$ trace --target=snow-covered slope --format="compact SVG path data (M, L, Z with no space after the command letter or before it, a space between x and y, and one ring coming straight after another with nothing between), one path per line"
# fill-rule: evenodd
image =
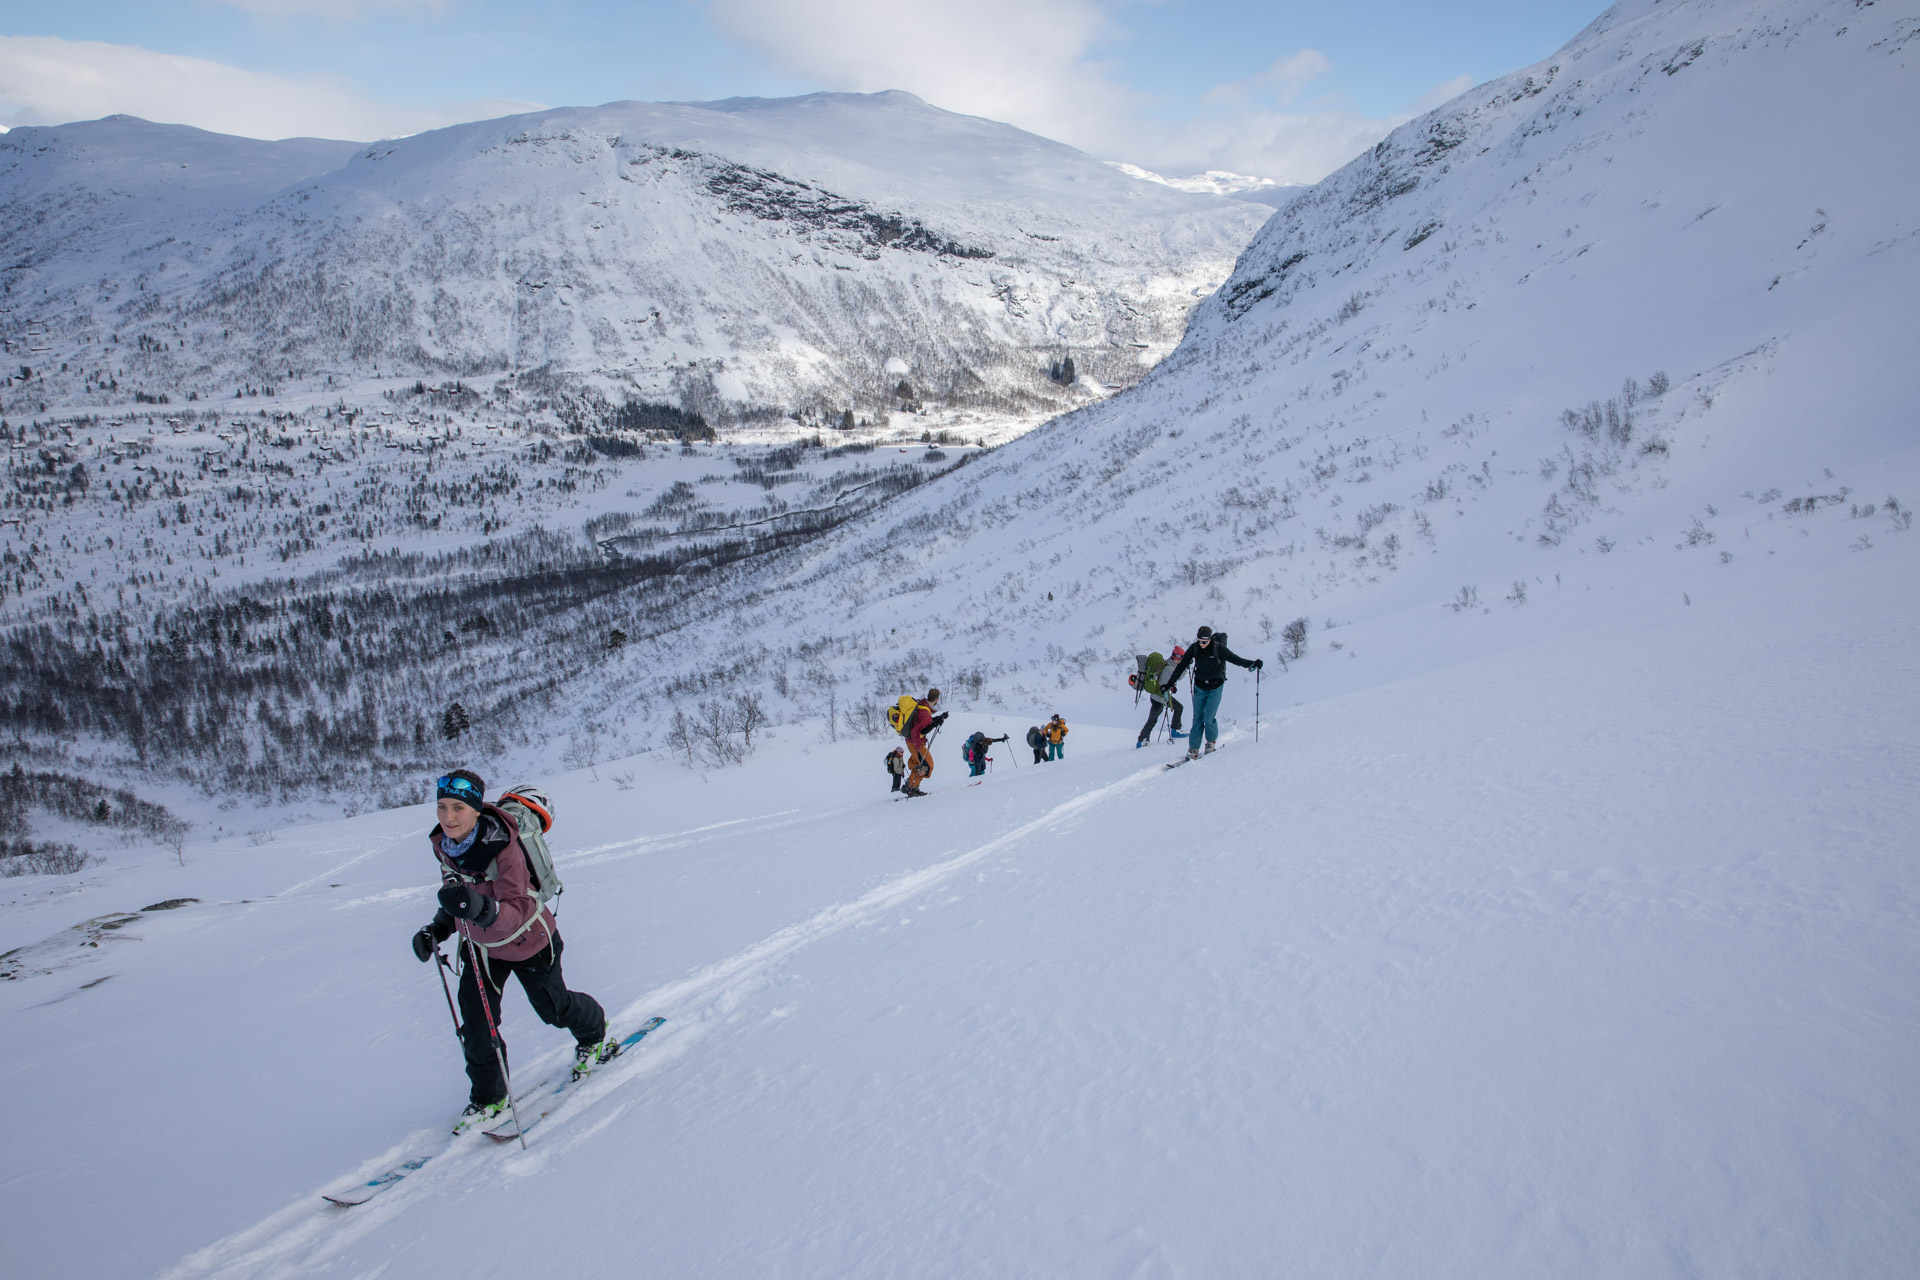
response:
M940 395L1023 404L1050 397L1048 362L1073 352L1085 373L1128 383L1175 344L1194 300L1217 285L1268 211L1260 206L1137 182L1072 149L993 122L941 112L902 92L691 104L616 103L479 122L336 153L335 144L256 144L126 120L16 131L0 143L0 252L16 265L5 287L15 315L44 333L42 365L66 362L68 377L17 392L9 408L114 402L82 376L112 367L122 388L228 398L245 381L341 390L371 376L543 374L542 381L682 405L716 416L882 406L903 379ZM190 183L201 170L234 171L241 153L275 157L210 190ZM156 344L134 354L113 345L136 331ZM181 189L192 193L171 218L160 212Z
M956 716L929 799L888 802L878 742L821 742L817 724L780 731L746 768L696 776L660 756L552 775L568 979L604 1002L621 1028L663 1014L667 1025L515 1149L444 1139L466 1089L440 985L405 942L433 910L424 806L190 846L186 863L132 849L78 882L0 881L0 945L16 978L0 983L0 1082L14 1099L0 1203L10 1275L463 1277L514 1272L734 1276L1273 1275L1420 1278L1827 1275L1896 1280L1920 1266L1919 1125L1909 1085L1919 1067L1915 702L1913 567L1834 549L1796 571L1730 582L1696 606L1591 619L1575 633L1275 714L1253 744L1245 682L1227 686L1238 725L1217 757L1170 773L1137 750L1118 695L1102 725L1078 720L1064 761L1035 767L1001 748L985 786L964 788L954 741L975 726L1017 733L1029 717ZM504 1015L516 1078L531 1086L568 1054L513 991ZM320 1200L420 1154L432 1160L373 1203L345 1211Z
M17 1099L0 1213L27 1274L467 1276L515 1269L694 1275L1910 1276L1920 1265L1920 1040L1916 756L1920 450L1901 372L1920 271L1919 172L1904 157L1920 25L1909 7L1796 0L1629 0L1551 59L1448 104L1285 207L1155 375L821 537L750 563L596 598L597 624L635 617L634 642L570 673L522 737L477 761L494 783L534 773L560 798L567 974L627 1024L660 1013L663 1031L546 1123L527 1153L443 1140L464 1088L438 983L405 949L431 907L422 807L331 821L252 793L203 818L254 835L119 852L79 876L0 881L0 1083ZM1165 744L1139 750L1125 668L1203 621L1267 668L1230 674L1223 753L1167 773ZM744 767L689 769L665 749L562 770L551 734L662 742L672 713L756 688L781 723ZM895 804L856 712L935 680L954 708L931 798ZM1063 762L1034 767L1004 747L983 786L962 787L955 743L975 726L1014 734L1058 709L1076 726ZM507 637L446 651L445 673L484 716L489 680L542 663ZM243 747L351 713L345 687L230 722ZM523 1080L558 1067L566 1045L510 995L506 1030ZM417 1154L434 1158L375 1203L342 1213L318 1198ZM132 655L163 676L201 640L139 634ZM1305 654L1281 668L1284 627L1306 618Z
M733 632L850 653L851 678L878 653L921 652L926 675L973 663L1091 699L1114 687L1134 651L1164 646L1208 619L1270 654L1289 619L1309 618L1309 656L1289 682L1302 691L1382 678L1399 652L1419 662L1526 632L1527 600L1605 582L1678 602L1732 576L1766 574L1772 554L1812 537L1874 553L1905 534L1916 436L1900 356L1920 285L1920 168L1893 160L1910 149L1898 125L1918 107L1910 11L1886 5L1651 0L1615 6L1552 59L1477 89L1407 126L1275 214L1224 287L1199 308L1182 347L1135 390L1052 423L927 490L901 519L851 528L762 586L746 614L718 592L712 606ZM1321 638L1329 621L1356 626L1339 658Z

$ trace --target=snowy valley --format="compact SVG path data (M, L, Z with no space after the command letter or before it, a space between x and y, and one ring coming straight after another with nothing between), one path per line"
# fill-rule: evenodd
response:
M101 421L93 438L15 440L46 501L5 529L13 789L36 828L105 858L72 873L0 879L0 1079L23 1100L1 1210L23 1275L452 1276L505 1267L703 1275L1909 1276L1920 1264L1920 933L1915 933L1920 699L1920 437L1900 370L1920 285L1920 170L1908 158L1920 15L1884 0L1624 0L1545 61L1464 93L1278 207L1150 374L1017 437L984 434L958 402L843 435L815 417L708 442L670 379L633 391L645 420L516 419L515 390L446 369L351 400L315 391L303 417ZM406 951L435 904L422 783L456 756L497 785L535 777L555 796L567 973L625 1028L667 1019L513 1148L445 1133L466 1089L435 974ZM1136 745L1133 655L1187 641L1206 622L1264 669L1229 671L1220 752L1170 772L1179 744ZM953 713L927 799L888 797L884 704L936 683ZM935 217L898 186L869 194L953 246L985 244L1011 202L992 184ZM132 798L35 795L33 771L119 782L195 825L156 845ZM514 992L505 1013L516 1083L550 1078L568 1050ZM1062 761L1033 763L1019 737L1056 711L1074 727ZM556 167L584 145L645 166L574 118L538 152ZM316 198L357 209L381 163L359 154ZM506 137L494 124L425 136L409 165ZM735 324L779 316L785 286L737 284ZM957 743L975 729L1012 738L970 787ZM588 351L589 323L542 311L541 350ZM345 1210L320 1199L425 1158L371 1202ZM685 732L753 705L753 741Z

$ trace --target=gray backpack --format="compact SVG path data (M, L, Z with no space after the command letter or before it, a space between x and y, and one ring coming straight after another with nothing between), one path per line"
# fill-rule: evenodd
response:
M516 786L501 794L495 805L515 821L528 868L531 888L536 898L544 905L549 905L563 892L564 886L557 873L545 837L552 825L553 805L542 789L530 786Z

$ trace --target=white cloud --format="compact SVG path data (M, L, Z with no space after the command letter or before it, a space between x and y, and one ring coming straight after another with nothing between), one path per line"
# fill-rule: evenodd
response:
M762 52L787 71L839 91L904 89L949 110L1005 121L1111 160L1134 162L1166 174L1183 175L1218 169L1290 182L1316 182L1432 102L1388 120L1342 109L1288 110L1308 84L1332 70L1326 55L1310 48L1283 56L1257 76L1217 86L1206 94L1193 118L1172 122L1149 115L1145 97L1118 82L1093 54L1100 41L1120 33L1099 0L924 0L905 6L895 0L710 0L710 14L722 36ZM1464 80L1435 88L1441 102L1467 86Z
M402 135L448 124L535 109L535 104L487 99L426 109L373 101L343 82L327 77L298 79L245 70L216 62L124 45L43 37L0 36L0 121L10 126L63 123L119 113L254 138L313 136L360 140Z
M721 35L765 53L783 68L836 90L865 92L903 88L944 109L1003 121L1074 144L1101 131L1104 121L1133 114L1134 96L1087 59L1088 50L1114 28L1102 9L1088 0L929 0L904 5L893 0L711 0L710 14Z
M1404 118L1410 119L1442 105L1473 87L1475 82L1472 76L1461 75L1435 85L1413 102L1407 109Z
M1205 101L1239 103L1269 99L1279 106L1289 105L1305 85L1331 70L1332 63L1318 50L1306 49L1279 59L1266 71L1243 80L1214 86L1205 96Z

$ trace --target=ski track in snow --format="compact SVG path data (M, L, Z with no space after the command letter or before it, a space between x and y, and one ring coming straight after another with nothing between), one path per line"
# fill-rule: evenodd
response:
M343 1210L319 1199L324 1191L364 1182L405 1160L435 1149L442 1139L431 1130L417 1130L405 1140L256 1225L195 1252L164 1273L163 1280L265 1280L298 1275L405 1213L418 1199L433 1198L484 1160L499 1161L511 1176L529 1176L544 1166L552 1153L574 1146L616 1119L624 1103L578 1132L565 1127L576 1114L593 1108L612 1093L686 1056L705 1034L706 1027L750 995L773 966L812 943L867 923L945 882L956 873L1038 834L1068 825L1108 798L1165 774L1164 763L1159 762L1064 801L1031 820L953 857L889 879L857 898L830 907L688 977L664 984L609 1017L613 1025L632 1024L658 1013L669 1019L619 1069L587 1084L543 1121L527 1152L512 1146L510 1156L473 1135L458 1140L392 1189L361 1206ZM710 824L704 831L784 815ZM552 1057L551 1053L521 1068L525 1072ZM624 843L642 846L672 836ZM1232 729L1223 734L1223 743L1241 735Z

